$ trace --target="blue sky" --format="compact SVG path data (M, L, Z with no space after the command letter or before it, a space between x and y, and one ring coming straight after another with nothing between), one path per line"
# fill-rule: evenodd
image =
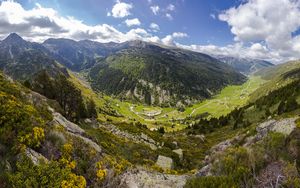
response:
M176 0L153 0L150 2L147 0L123 0L124 3L132 4L131 15L121 18L115 18L111 16L107 16L107 12L109 12L117 1L101 0L65 0L61 1L57 0L22 0L17 2L21 3L26 9L32 9L37 2L44 7L49 7L54 9L64 16L72 16L79 20L83 20L85 24L93 25L106 23L107 24L112 25L120 31L125 32L131 29L124 24L124 20L134 18L138 18L142 24L138 27L147 28L153 22L160 26L160 31L155 35L161 37L174 32L181 32L186 33L190 36L180 40L180 41L186 44L208 44L212 43L218 45L226 45L233 42L233 36L227 23L217 19L219 13L233 6L237 6L241 3L240 0ZM150 8L152 6L160 6L160 12L156 15L154 15ZM175 10L173 11L164 10L171 4L175 6ZM164 16L168 11L174 19L170 20Z
M252 58L268 60L277 63L300 58L300 0L0 0L0 39L4 39L11 31L20 34L24 39L37 42L42 42L49 38L68 38L76 40L90 39L100 42L122 42L136 39L168 46L177 47L209 54Z

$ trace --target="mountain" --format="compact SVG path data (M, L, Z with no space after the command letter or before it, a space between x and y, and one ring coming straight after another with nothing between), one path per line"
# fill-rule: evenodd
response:
M300 61L298 60L296 61L292 61L281 64L275 66L269 67L262 69L256 73L254 74L258 76L259 76L268 81L261 87L255 92L251 95L252 100L254 100L260 98L258 97L265 96L272 91L284 87L300 77Z
M41 44L29 42L22 39L18 34L12 33L0 43L0 69L5 73L15 79L21 80L25 80L30 79L37 73L42 70L47 70L50 75L55 75L60 72L61 73L66 74L66 71L52 58L48 54L48 50L41 45Z
M17 35L13 34L1 42L0 59L3 70L17 80L11 79L0 71L0 187L158 187L275 187L279 185L283 187L297 187L300 181L298 169L300 168L300 110L300 61L295 61L261 70L256 73L268 82L255 92L262 95L235 109L228 114L220 117L193 116L181 119L180 131L155 119L144 121L133 118L128 113L134 105L110 98L94 91L83 80L79 80L71 70L68 78L62 74L52 77L50 73L57 74L64 70L58 61L60 55L56 56L41 44L27 42ZM109 43L105 48L114 49L106 54L99 54L89 69L82 65L81 70L87 73L94 88L102 91L109 85L112 92L129 90L126 94L141 96L138 88L152 97L152 91L159 93L158 87L170 92L173 98L182 96L192 98L204 94L201 98L209 96L225 85L241 82L246 78L235 71L229 66L207 55L175 48L169 48L139 41L133 41L119 44ZM117 102L116 109L126 113L103 113L101 106L111 107ZM154 109L159 107L136 105L135 110ZM83 41L90 50L99 43ZM23 79L34 77L32 85L23 84ZM166 115L164 120L175 124L180 123ZM173 113L181 114L174 108L160 108ZM231 97L218 101L225 104ZM243 93L238 93L238 97L244 97ZM148 127L146 121L154 123ZM133 86L136 93L130 93ZM137 113L142 119L143 113ZM270 88L272 90L259 90Z
M231 66L237 71L247 75L254 73L264 68L273 66L273 64L267 61L256 59L246 58L242 58L227 56L220 55L216 55L212 57L214 57L219 60Z
M93 88L99 91L102 91L110 95L115 95L125 99L131 99L148 104L165 105L177 105L181 103L190 104L193 100L194 102L211 96L227 85L235 84L239 84L245 81L245 77L239 73L235 71L229 66L207 55L180 49L163 47L150 43L139 41L130 41L119 45L119 50L109 56L99 59L95 65L90 70L89 77L92 83Z
M114 52L118 44L116 43L100 43L92 41L87 40L79 41L79 42L69 39L62 39L64 38L56 39L51 39L44 40L43 46L49 50L54 58L61 63L72 70L79 71L84 69L89 68L95 64L97 58L104 57Z

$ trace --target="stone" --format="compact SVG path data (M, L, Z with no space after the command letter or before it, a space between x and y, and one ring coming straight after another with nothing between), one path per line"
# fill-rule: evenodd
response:
M88 124L92 123L92 120L88 118L87 118L83 121Z
M205 166L200 169L201 170L197 172L199 173L196 174L197 177L204 176L208 176L212 174L210 172L211 168L211 164L209 164Z
M34 165L39 165L41 161L46 162L47 164L48 160L47 158L46 158L41 154L35 151L30 148L26 148L25 152L26 156L30 158Z
M172 151L177 154L178 154L178 155L181 161L183 158L183 150L181 149L177 149Z
M200 139L203 143L205 141L205 137L202 133L201 135L195 135L196 138L200 138Z
M160 167L165 170L168 170L173 169L173 159L169 157L164 157L166 156L159 155L157 160L156 165Z
M138 168L140 169L132 169L127 171L120 176L120 179L119 184L114 184L107 187L109 187L115 188L113 187L142 188L183 188L186 183L187 179L191 177L187 175L173 175L156 172L151 172L144 169Z
M291 132L296 128L296 124L295 123L296 118L286 118L288 119L284 119L275 123L272 129L272 131L281 133L285 135L290 135Z
M141 134L141 138L147 141L148 141L148 136L146 134L142 133Z
M278 132L287 135L289 135L296 127L295 120L298 118L285 118L287 119L277 120L279 121L274 120L270 120L262 123L258 125L256 129L258 134L257 136L259 140L260 139L267 135L270 131Z

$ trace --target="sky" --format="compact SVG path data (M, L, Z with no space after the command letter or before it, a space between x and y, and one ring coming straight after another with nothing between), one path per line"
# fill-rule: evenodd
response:
M69 38L75 40L83 40L87 39L102 42L122 42L130 40L143 40L169 46L182 48L209 54L261 59L270 61L274 63L279 63L300 58L300 0L0 0L0 39L4 39L9 33L15 32L28 41L41 42L49 38Z

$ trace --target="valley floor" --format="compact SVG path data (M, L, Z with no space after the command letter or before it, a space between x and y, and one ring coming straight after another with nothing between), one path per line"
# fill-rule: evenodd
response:
M147 106L140 104L136 104L111 98L106 96L106 100L108 100L111 105L118 113L123 115L122 121L124 121L124 117L129 121L138 121L146 125L151 129L156 129L158 124L163 125L166 131L175 131L180 130L188 126L182 122L186 117L194 117L203 114L207 113L208 117L219 117L227 114L237 107L245 105L247 102L251 93L252 93L264 83L266 82L258 76L250 76L247 82L241 85L228 86L224 88L221 92L210 99L205 100L201 102L188 107L181 112L176 108L164 108L151 106ZM113 120L117 120L118 118L112 117Z

